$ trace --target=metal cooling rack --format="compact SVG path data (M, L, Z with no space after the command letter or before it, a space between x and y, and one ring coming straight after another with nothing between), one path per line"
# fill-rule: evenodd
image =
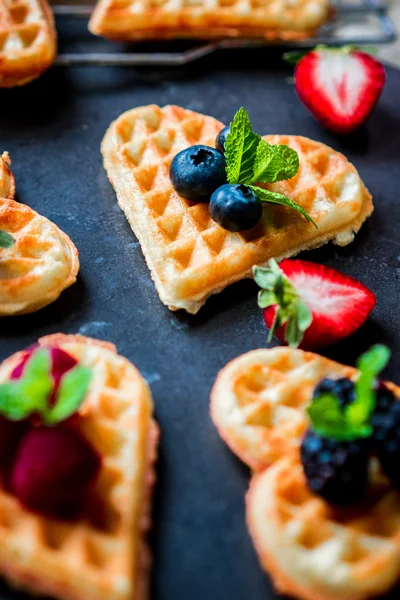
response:
M61 66L175 66L184 65L221 50L249 48L260 48L266 46L300 48L314 47L319 44L334 45L354 44L359 45L374 45L394 42L397 37L397 32L394 24L388 15L386 3L379 0L361 0L360 4L348 4L336 3L334 8L335 12L334 18L320 29L315 37L304 40L285 42L274 42L261 40L229 39L198 45L182 51L126 51L116 52L110 42L110 51L94 52L82 52L62 53L58 55L55 64ZM93 6L59 4L52 7L58 18L75 18L88 19L93 11Z

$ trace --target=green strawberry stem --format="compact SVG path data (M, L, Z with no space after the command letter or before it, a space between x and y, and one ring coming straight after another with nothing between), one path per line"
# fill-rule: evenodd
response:
M257 267L253 267L253 274L255 282L259 285L261 289L258 295L258 304L260 308L265 309L269 307L276 306L276 312L273 324L270 329L268 341L270 343L274 335L277 330L284 325L286 325L285 336L285 341L292 347L297 348L300 344L303 338L305 332L312 323L312 312L299 296L296 290L289 280L284 274L275 260L271 259L267 268Z

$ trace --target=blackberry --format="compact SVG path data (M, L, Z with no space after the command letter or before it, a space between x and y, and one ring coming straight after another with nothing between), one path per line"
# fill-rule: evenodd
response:
M338 398L340 406L344 408L353 402L355 398L354 382L346 378L342 378L338 379L324 379L315 387L313 398L315 398L324 393L332 393Z
M310 489L332 504L340 506L350 504L360 499L366 491L368 483L368 466L370 451L370 442L365 439L359 439L352 441L340 441L322 436L309 428L302 442L301 449L301 458L304 470Z
M383 471L390 481L394 488L400 491L400 402L397 401L391 391L382 384L378 387L377 402L377 407L372 419L373 427L373 439L376 453L381 465Z
M376 392L376 403L375 414L380 413L386 412L392 405L396 400L396 399L392 391L382 382L377 381L375 386Z

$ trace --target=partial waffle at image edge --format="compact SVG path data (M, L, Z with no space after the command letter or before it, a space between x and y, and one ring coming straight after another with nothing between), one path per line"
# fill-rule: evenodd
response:
M56 32L52 12L46 0L14 0L10 3L5 0L0 0L0 88L8 88L23 85L36 78L53 63L56 53Z
M329 17L332 12L327 0L276 0L269 2L262 0L221 0L210 5L202 0L193 3L187 0L155 0L148 2L141 0L99 0L90 20L89 27L92 33L112 39L130 41L143 39L194 38L202 39L219 38L236 38L241 37L267 39L300 39L311 36Z

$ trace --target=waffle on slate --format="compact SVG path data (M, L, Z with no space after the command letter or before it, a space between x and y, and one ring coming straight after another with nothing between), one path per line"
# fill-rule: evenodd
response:
M111 124L102 142L102 150L105 168L117 194L119 203L139 240L161 300L173 311L182 308L193 314L197 312L211 294L217 293L234 281L250 276L252 266L266 264L272 256L279 260L296 254L302 250L318 247L331 240L340 245L347 245L373 210L371 197L355 169L344 156L322 144L302 137L290 136L267 136L268 142L288 144L300 154L300 172L290 180L264 186L269 189L285 194L305 208L319 225L318 231L295 211L279 206L268 206L259 225L244 233L231 233L223 229L211 219L207 204L192 204L182 198L173 190L168 173L171 160L180 150L195 144L215 145L215 138L223 125L213 118L175 106L160 107L152 105L133 109L123 114Z
M0 248L0 317L30 313L38 310L56 300L65 289L75 283L79 269L78 251L69 237L53 223L30 208L14 200L15 190L15 180L9 166L11 163L7 152L0 159L0 193L5 197L0 197L0 229L12 235L15 243L11 248Z
M118 355L114 345L83 337L57 334L39 340L42 346L58 346L92 369L94 376L88 396L80 410L81 419L70 424L79 428L102 457L102 467L93 492L77 521L66 522L37 515L23 508L15 498L0 486L0 572L10 583L31 593L49 595L60 600L147 600L150 557L145 540L145 534L150 525L150 499L155 478L154 465L158 436L158 429L152 417L152 401L149 387L134 366L126 359ZM21 352L6 360L0 367L0 381L4 380L21 359Z
M314 388L324 378L356 378L357 370L308 352L285 347L252 351L235 359L222 369L211 392L211 416L221 436L235 454L256 472L252 478L246 500L247 523L261 563L281 593L303 600L366 600L391 588L400 577L400 498L381 474L375 459L371 460L372 489L362 504L343 509L334 508L309 490L300 461L299 446L307 426L306 407L311 400ZM400 398L400 388L388 383L389 388Z
M182 38L188 37L201 39L208 38L237 37L273 39L300 39L312 35L329 16L329 5L327 0L214 0L210 2L205 0L99 0L90 21L90 30L95 34L119 40Z
M15 241L14 246L8 249L0 249L0 316L5 316L23 314L34 312L55 301L65 289L75 283L79 267L78 251L68 236L53 223L30 208L11 199L0 199L0 229L11 234Z
M355 369L344 366L315 354L285 347L280 347L273 349L261 349L252 351L233 360L220 371L211 393L211 416L221 436L235 454L253 470L265 469L282 456L290 453L297 449L307 426L305 408L311 400L314 388L324 378L354 377L356 373Z
M0 87L12 87L25 84L39 76L44 71L52 65L56 52L56 34L52 12L46 0L0 0Z
M373 485L363 504L341 510L335 509L309 491L298 455L280 460L270 468L254 476L246 499L247 523L262 566L269 572L277 589L282 593L301 600L366 600L387 592L398 582L400 575L400 497L376 470L372 479Z

